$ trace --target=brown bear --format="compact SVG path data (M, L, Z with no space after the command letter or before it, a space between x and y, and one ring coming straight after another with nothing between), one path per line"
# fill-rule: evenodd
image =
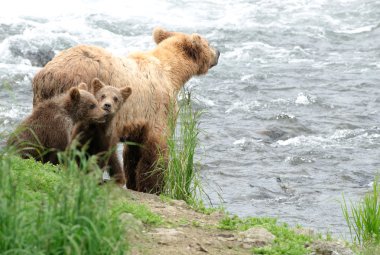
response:
M108 167L110 176L115 178L116 183L122 186L126 185L125 175L116 153L116 146L119 141L119 137L114 134L113 121L114 117L128 97L131 95L131 88L126 86L126 87L120 89L106 85L97 78L93 78L92 85L93 92L100 106L106 113L105 122L101 123L82 121L75 125L72 134L72 139L77 139L80 145L80 146L87 145L87 153L90 155L99 155L99 159L98 163L101 168Z
M25 119L11 136L8 141L8 145L16 148L23 158L32 157L45 163L50 162L54 164L58 164L57 152L65 150L69 143L73 125L79 121L94 122L104 122L106 114L104 110L99 107L98 103L93 94L87 91L87 84L81 83L78 87L74 87L64 94L45 101L35 106L30 116Z
M115 133L121 138L125 126L133 127L136 120L145 120L149 127L146 134L159 152L165 152L166 145L168 117L171 105L176 103L176 98L180 90L192 76L205 74L211 68L217 64L220 53L198 34L188 34L177 32L170 32L157 27L153 32L153 38L157 45L152 51L131 53L128 57L118 57L100 47L85 45L80 45L63 51L54 58L42 69L36 75L33 80L33 90L34 96L33 101L35 106L47 99L66 91L81 81L89 83L96 77L106 83L118 87L128 84L132 87L133 93L115 117ZM136 146L125 144L123 153L124 167L127 176L134 176L136 172L149 172L155 167L151 162L157 159L157 155L148 162L139 162L146 157L134 152ZM159 179L155 185L137 179L139 188L131 187L140 191L151 191L159 193L161 183ZM135 169L139 165L147 169ZM132 138L134 130L129 129Z

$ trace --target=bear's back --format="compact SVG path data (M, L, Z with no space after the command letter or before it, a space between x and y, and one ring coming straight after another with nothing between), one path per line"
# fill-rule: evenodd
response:
M122 58L115 56L106 50L97 46L85 45L79 45L63 51L55 57L42 69L37 73L33 80L33 89L34 95L33 102L34 106L52 97L60 94L75 86L81 82L90 83L94 78L98 78L104 82L113 86L121 88L127 85L131 87L133 92L126 103L123 106L117 117L117 122L124 123L138 119L145 118L154 123L163 121L162 116L168 111L169 99L173 97L173 92L169 81L163 74L159 60L148 53L135 53L129 57ZM164 126L167 124L161 123L156 126ZM122 129L121 125L118 130Z
M43 145L48 148L54 148L60 150L65 150L68 143L68 138L70 134L73 124L72 120L69 115L65 114L61 106L58 105L55 99L51 99L44 102L39 105L33 110L32 114L23 121L21 125L27 129L32 131L25 132L27 136L36 136Z

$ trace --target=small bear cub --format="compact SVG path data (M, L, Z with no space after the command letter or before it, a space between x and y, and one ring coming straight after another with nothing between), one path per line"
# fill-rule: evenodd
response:
M20 155L24 158L32 157L44 163L49 162L56 164L58 163L57 152L65 150L69 144L72 129L74 125L80 121L88 123L100 123L106 121L107 112L101 108L93 94L88 91L88 87L85 83L81 83L76 87L74 87L64 94L45 101L33 108L32 112L18 127L6 143L15 148Z
M98 165L106 171L108 167L109 175L114 178L117 184L124 187L126 184L125 174L118 158L116 150L116 146L120 139L114 130L115 128L114 118L115 116L132 92L131 88L127 86L120 89L105 84L97 78L94 78L91 83L92 91L98 101L99 106L106 112L105 122L101 123L91 123L84 121L78 122L73 129L72 138L78 140L80 146L87 146L87 151L89 155L98 155L99 157Z

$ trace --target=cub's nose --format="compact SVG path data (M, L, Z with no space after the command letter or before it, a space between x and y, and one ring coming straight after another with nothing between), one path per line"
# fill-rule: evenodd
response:
M105 104L104 104L102 108L106 111L110 111L111 109L111 104L107 103Z

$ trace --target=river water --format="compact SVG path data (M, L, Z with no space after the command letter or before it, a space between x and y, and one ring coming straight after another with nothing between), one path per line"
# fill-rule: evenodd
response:
M0 10L0 132L6 134L30 112L32 107L31 79L38 70L59 51L80 43L93 44L104 47L116 54L124 55L137 50L147 50L155 47L150 33L155 26L189 33L196 32L204 36L222 52L219 63L205 76L194 78L185 86L193 91L195 107L204 111L200 124L200 147L197 154L207 192L214 204L223 204L229 212L243 216L276 216L282 221L314 228L323 233L329 232L346 237L347 229L340 208L342 197L356 201L371 189L371 183L380 168L380 89L380 2L367 0L342 0L320 1L295 0L283 1L238 1L234 0L218 1L165 1L143 0L138 1L106 0L27 1L13 0Z

